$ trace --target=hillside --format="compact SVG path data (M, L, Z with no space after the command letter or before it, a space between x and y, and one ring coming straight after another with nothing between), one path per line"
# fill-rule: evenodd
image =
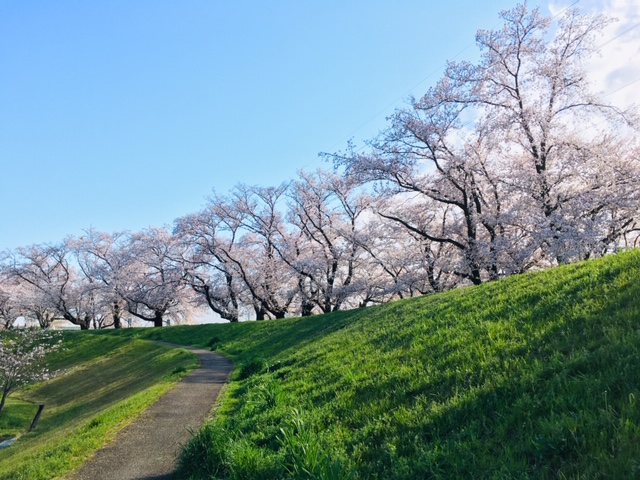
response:
M296 478L603 478L630 478L639 475L640 389L640 250L464 289L357 310L312 317L248 323L115 332L116 335L134 335L211 346L236 361L235 381L231 383L214 422L205 427L183 453L184 475L199 478L281 478L288 472Z
M32 480L58 478L79 465L96 449L113 438L119 430L170 389L191 369L197 364L197 357L184 349L176 349L144 341L113 337L107 338L85 335L78 332L67 332L61 349L49 356L49 368L60 373L52 380L35 384L14 393L0 418L0 432L6 431L11 436L21 433L28 427L36 411L38 402L46 405L36 429L21 436L10 448L0 449L0 479L15 480L19 479Z

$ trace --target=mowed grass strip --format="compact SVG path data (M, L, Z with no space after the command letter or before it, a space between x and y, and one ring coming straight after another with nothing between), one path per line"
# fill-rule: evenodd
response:
M640 250L531 274L515 276L496 282L369 308L299 319L117 332L119 336L135 335L214 348L236 361L235 375L214 420L201 430L183 452L181 478L349 478L374 479L459 478L640 478Z
M81 332L68 332L63 342L64 350L53 354L50 358L51 369L66 372L52 380L15 393L19 400L46 404L36 430L22 436L10 447L0 451L0 479L49 479L57 477L80 465L91 452L113 437L115 433L156 400L198 363L197 357L190 352L136 339L97 336ZM36 408L32 405L32 419ZM11 412L11 403L5 409ZM23 426L28 427L30 419Z

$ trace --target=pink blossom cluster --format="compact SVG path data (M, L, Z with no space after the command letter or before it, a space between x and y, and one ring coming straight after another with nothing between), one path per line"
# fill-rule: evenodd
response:
M0 383L2 387L2 398L0 402L0 413L4 405L5 401L10 392L20 386L37 381L50 379L53 375L44 363L45 357L50 353L60 348L62 340L59 334L53 332L36 329L26 329L3 332L0 336Z

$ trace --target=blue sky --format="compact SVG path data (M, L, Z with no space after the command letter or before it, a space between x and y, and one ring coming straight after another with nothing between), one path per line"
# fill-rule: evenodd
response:
M57 241L90 227L111 232L171 224L176 217L201 209L212 189L224 193L237 183L276 185L294 177L297 170L324 166L317 153L343 149L349 137L360 143L384 127L386 117L412 93L418 96L437 80L446 60L475 59L474 33L477 29L498 27L498 11L516 5L512 0L384 1L155 1L58 1L0 0L0 249ZM581 0L588 8L632 4L634 0ZM546 14L563 3L540 6Z

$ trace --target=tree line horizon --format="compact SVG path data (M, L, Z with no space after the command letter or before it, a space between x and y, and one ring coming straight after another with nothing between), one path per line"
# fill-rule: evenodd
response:
M4 251L0 259L0 328L9 329L18 317L32 318L44 329L55 319L65 319L85 329L120 327L125 314L160 327L169 319L180 323L197 310L208 309L227 321L276 319L359 307L451 289L637 247L640 240L640 149L637 139L640 118L635 105L624 110L603 101L591 90L585 62L597 53L596 39L612 19L568 9L556 21L523 3L499 14L504 23L498 30L478 30L475 39L481 54L479 62L449 62L441 79L423 95L390 115L386 129L359 148L352 144L343 152L321 154L334 168L300 173L296 178L275 187L238 185L226 194L213 193L202 210L176 219L171 229L152 227L142 231L109 233L91 230L56 244L35 245Z

